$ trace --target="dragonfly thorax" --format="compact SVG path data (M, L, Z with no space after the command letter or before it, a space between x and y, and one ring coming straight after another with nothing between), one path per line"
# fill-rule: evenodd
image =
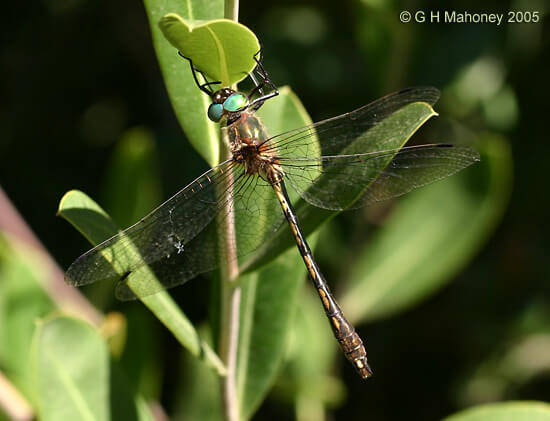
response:
M243 144L239 150L234 153L233 159L244 166L245 172L248 175L257 175L270 182L271 183L277 183L281 181L283 177L283 172L273 156L261 152L262 147L255 144Z
M244 166L245 173L249 175L258 175L271 183L277 183L283 178L283 171L277 161L275 148L272 147L267 133L259 118L253 112L245 111L240 114L240 118L235 122L223 128L227 131L227 137L234 161Z

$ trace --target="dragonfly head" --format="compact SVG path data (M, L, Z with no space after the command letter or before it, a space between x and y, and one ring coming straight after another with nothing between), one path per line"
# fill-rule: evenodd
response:
M208 114L209 119L215 122L220 122L223 116L234 114L238 114L246 109L249 104L249 99L245 94L235 91L229 88L224 88L219 90L212 95L212 103L209 107Z

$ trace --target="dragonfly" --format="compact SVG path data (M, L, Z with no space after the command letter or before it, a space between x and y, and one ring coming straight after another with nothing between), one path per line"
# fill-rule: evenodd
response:
M210 120L220 124L230 154L228 159L204 173L136 223L96 246L75 260L64 275L70 285L80 286L103 280L117 281L115 292L118 298L124 300L137 298L127 282L143 275L142 269L145 265L155 274L160 283L146 283L139 293L146 295L179 285L217 267L225 252L220 240L219 222L230 217L236 228L230 240L238 256L247 255L269 240L286 222L304 262L309 278L318 294L334 335L345 355L363 379L373 375L362 339L347 319L330 290L327 282L313 256L289 196L288 186L309 205L333 211L349 209L392 198L449 176L479 161L479 153L472 148L447 144L427 144L415 146L393 147L387 137L395 136L396 129L383 124L387 118L414 103L434 104L439 99L439 91L432 87L409 88L386 96L351 112L286 132L270 136L256 113L264 103L280 93L256 55L256 67L249 75L255 87L247 94L225 86L214 91L213 86L221 82L208 82L206 76L189 61L195 84L212 100L207 113Z

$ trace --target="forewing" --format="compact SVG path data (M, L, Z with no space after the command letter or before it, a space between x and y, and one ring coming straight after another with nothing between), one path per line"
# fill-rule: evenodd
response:
M216 195L217 186L224 182L233 163L229 161L206 172L135 224L98 245L81 256L70 266L65 275L66 280L71 284L78 286L88 284L99 280L118 279L145 263L151 263L172 255L180 250L211 222L219 207Z
M243 165L231 165L232 174L228 178L232 180L224 191L224 197L228 197L219 209L214 222L209 224L200 233L184 246L180 253L174 253L149 264L149 268L161 282L161 288L171 288L217 267L220 261L230 261L236 257L245 255L259 247L284 220L277 201L270 184L259 177L245 174ZM141 270L133 271L117 287L116 294L119 299L125 300L136 298L128 285L133 277L143 277ZM140 282L140 293L147 295L158 292L159 286L150 282L145 285ZM233 219L235 229L226 230L232 226ZM228 253L229 249L235 252Z
M138 222L98 245L81 256L70 266L65 275L66 281L73 285L79 286L102 280L126 281L117 287L117 293L122 299L133 298L133 294L125 286L128 280L137 273L139 268L146 264L150 266L158 277L164 288L172 287L216 267L218 260L217 250L216 225L211 223L217 215L222 219L232 214L239 221L261 221L267 224L266 217L262 217L263 200L270 200L264 185L258 185L258 177L245 176L241 166L232 161L226 162L206 172ZM237 254L247 253L262 240L251 235L250 229L237 237L239 243ZM157 292L158 288L152 287L151 293ZM254 234L262 234L261 230L256 230ZM255 200L250 199L255 194Z
M423 103L431 106L439 99L439 91L434 87L417 87L406 89L383 97L354 111L304 127L276 135L268 140L270 147L276 150L277 155L283 158L308 157L323 155L330 155L372 152L378 150L389 149L396 146L391 145L393 134L389 133L376 139L371 137L357 143L358 138L362 137L389 117L407 105L415 103ZM321 147L320 155L318 149L317 136ZM430 106L431 114L435 114ZM396 125L392 125L391 129L395 129Z

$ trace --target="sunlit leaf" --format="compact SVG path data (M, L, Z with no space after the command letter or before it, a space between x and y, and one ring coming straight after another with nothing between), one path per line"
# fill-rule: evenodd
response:
M297 295L305 278L305 268L297 249L291 249L257 272L242 277L243 287L241 311L241 325L237 381L242 411L247 418L251 416L263 400L272 385L281 366L282 359L287 347L287 341L293 321Z
M254 55L260 50L259 42L252 31L242 24L227 19L213 20L205 22L188 21L173 12L164 16L159 23L161 30L170 43L186 57L192 59L193 66L207 75L211 81L218 81L222 83L216 87L224 87L233 85L246 77L255 67Z
M54 304L41 285L44 281L43 274L49 273L48 266L37 251L24 246L11 237L0 234L0 365L15 387L28 399L32 399L31 373L29 363L31 342L35 327L35 322L37 318L43 317L56 309Z
M532 401L514 401L512 402L505 402L482 405L465 410L445 418L444 421L546 421L550 420L550 406L548 403Z
M131 289L156 316L192 354L203 359L221 372L225 371L218 358L208 345L201 341L194 327L165 290L159 287L157 294L149 295L147 293L150 284L159 282L145 263L137 271L132 280L128 281ZM67 193L62 199L59 207L58 214L67 220L88 238L94 246L118 232L110 217L92 200L82 192L74 190ZM119 265L124 261L115 259L110 262L123 273ZM123 259L123 254L118 254L116 259ZM144 293L139 293L143 288Z
M34 336L32 350L32 364L35 382L35 397L39 418L43 420L76 419L97 421L115 419L135 420L144 418L138 415L131 389L111 365L108 349L105 342L96 329L81 320L60 316L40 322Z

